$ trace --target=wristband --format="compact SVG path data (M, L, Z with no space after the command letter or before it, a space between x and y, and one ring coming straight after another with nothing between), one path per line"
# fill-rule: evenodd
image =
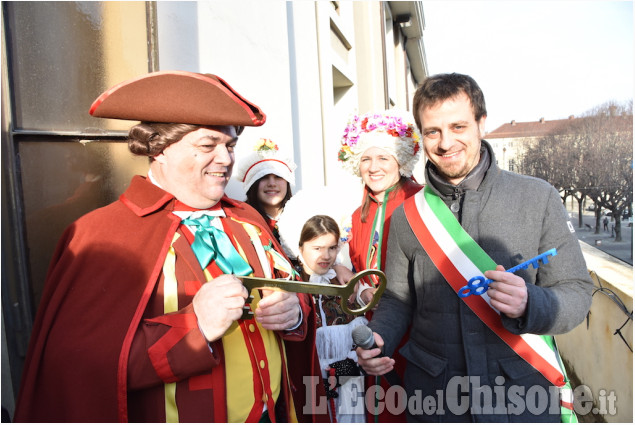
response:
M373 287L372 286L364 282L360 282L360 284L357 291L356 298L358 304L362 307L366 306L366 303L362 300L361 295L362 292L367 289L371 289Z

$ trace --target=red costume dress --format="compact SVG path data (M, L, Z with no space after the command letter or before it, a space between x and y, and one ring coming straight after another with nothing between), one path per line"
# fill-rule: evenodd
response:
M300 421L325 420L312 414L311 399L322 387L314 345L315 329L313 306L309 296L299 295L304 320L296 330L285 332L265 331L253 320L237 321L238 328L227 332L223 338L208 345L199 328L190 302L201 285L220 274L213 261L204 271L199 264L190 245L192 237L173 213L177 202L173 196L138 175L118 201L81 217L66 230L53 257L40 307L35 321L16 409L15 422L107 422L126 421L163 422L167 420L228 422L228 405L245 409L241 403L245 394L254 401L246 406L247 421L260 420L264 407L275 412L277 421L292 421L296 415ZM221 222L233 244L253 269L255 276L265 276L253 235L246 228L256 229L263 248L283 252L258 213L246 204L224 197L219 203L226 215ZM246 368L236 371L237 344L222 345L230 335L244 340ZM268 254L273 276L283 277Z
M350 259L355 270L359 272L368 268L378 268L383 271L385 265L387 242L392 212L407 199L417 193L423 187L412 180L408 179L401 188L390 192L386 194L387 200L385 206L370 193L366 185L364 189L364 198L369 197L371 202L365 223L361 221L361 206L353 213L352 218L351 240L349 244ZM382 208L383 206L383 219L379 225L382 230L381 235L375 230L377 226L376 220L381 220ZM373 247L378 247L381 252L380 263L377 263L377 248Z
M392 214L396 208L424 187L408 178L401 188L394 190L388 189L384 195L387 200L385 203L379 202L365 186L363 199L370 198L371 202L365 222L361 222L361 206L353 213L352 218L351 240L349 242L349 251L352 264L357 272L370 268L385 269L388 236ZM379 422L405 422L405 414L394 416L390 414L387 409L379 415ZM406 362L396 350L393 356L396 362L395 369L399 376L403 376ZM374 411L368 411L368 422L375 422ZM367 388L375 384L375 377L369 377L367 381ZM381 379L382 388L387 389L389 385L386 379ZM407 340L407 335L405 335L400 346ZM369 320L372 316L372 312L366 314Z

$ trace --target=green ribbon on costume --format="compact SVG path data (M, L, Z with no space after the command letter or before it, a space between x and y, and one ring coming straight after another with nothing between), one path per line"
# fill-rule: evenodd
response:
M205 269L210 262L214 259L219 267L224 273L245 276L251 274L253 271L249 265L241 256L234 247L226 233L211 224L211 220L209 216L205 215L195 219L189 218L182 220L182 223L195 228L195 239L191 246L202 268Z
M287 260L279 253L273 248L273 243L270 241L268 245L263 245L264 251L270 255L273 260L274 268L282 271L290 275L293 280L300 275Z

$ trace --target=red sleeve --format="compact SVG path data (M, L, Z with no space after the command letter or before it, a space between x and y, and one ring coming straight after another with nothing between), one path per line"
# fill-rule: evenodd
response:
M137 331L132 346L128 366L128 383L131 390L160 385L166 382L176 382L205 373L209 373L210 369L220 364L220 360L217 354L221 351L220 342L208 343L199 329L192 304L177 312L144 320Z
M302 341L306 338L308 327L308 320L312 320L314 312L313 311L312 299L310 295L306 294L297 294L300 302L300 306L302 311L302 323L295 329L289 331L285 331L281 333L282 339L289 341Z

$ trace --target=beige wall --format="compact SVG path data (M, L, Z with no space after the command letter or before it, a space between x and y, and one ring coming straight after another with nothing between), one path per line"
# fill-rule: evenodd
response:
M564 361L570 374L575 374L582 384L589 387L594 400L593 408L600 409L598 413L606 422L633 423L633 354L619 335L613 335L627 320L625 313L608 297L599 292L594 294L588 323L585 321L569 333L556 337L557 343ZM601 286L612 292L623 301L627 310L633 314L633 267L581 241L581 246L591 275L597 287ZM633 348L633 323L631 319L621 330L629 346ZM613 412L609 397L613 394L616 398Z
M519 172L518 168L520 160L525 148L526 144L533 140L530 138L495 138L489 139L486 134L484 138L490 143L492 147L499 166L501 169L509 171ZM514 160L516 168L514 170L510 170L509 164L510 160Z

